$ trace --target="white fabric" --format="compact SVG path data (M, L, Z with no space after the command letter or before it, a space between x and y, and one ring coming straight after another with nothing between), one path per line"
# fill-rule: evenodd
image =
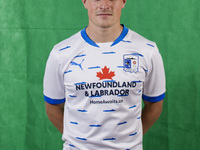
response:
M47 63L44 80L44 95L56 102L65 97L64 128L63 139L65 142L63 150L75 149L88 150L124 150L128 149L133 150L142 150L142 126L141 122L142 102L142 95L155 98L165 93L165 77L162 59L155 43L144 38L133 31L129 30L118 44L111 46L112 43L97 43L98 47L90 44L91 41L82 37L80 32L56 45L53 49Z

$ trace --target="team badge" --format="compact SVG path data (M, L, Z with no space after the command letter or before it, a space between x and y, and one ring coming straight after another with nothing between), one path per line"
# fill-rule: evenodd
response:
M133 73L134 71L134 73L138 72L139 64L139 56L132 54L127 54L123 56L124 65L123 69L124 67L124 71Z

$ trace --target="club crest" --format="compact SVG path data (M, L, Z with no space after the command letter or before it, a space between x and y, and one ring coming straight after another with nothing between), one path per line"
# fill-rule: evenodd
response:
M123 56L124 66L125 67L123 67L125 72L127 72L134 73L132 72L137 73L139 69L138 70L139 66L139 56L132 54L127 54Z

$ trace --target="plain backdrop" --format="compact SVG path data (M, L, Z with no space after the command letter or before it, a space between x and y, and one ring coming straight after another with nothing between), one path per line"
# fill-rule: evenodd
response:
M49 121L45 112L43 96L43 78L46 62L49 54L54 45L76 33L87 26L88 20L87 13L82 4L81 0L0 0L0 150L61 150L63 142L61 139L61 135ZM200 57L200 0L155 0L151 1L147 0L127 0L127 3L122 13L121 23L150 40L156 42L164 61L167 83L167 90L162 113L159 119L144 137L144 150L200 150L199 140L200 136Z

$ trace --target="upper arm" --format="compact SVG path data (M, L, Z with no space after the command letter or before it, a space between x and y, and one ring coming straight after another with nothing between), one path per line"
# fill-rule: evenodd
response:
M144 102L144 106L142 115L144 116L144 114L148 115L149 116L153 116L157 118L159 117L162 111L163 101L164 100L162 100L158 102L154 102L142 101Z
M162 111L163 101L164 100L161 100L157 102L151 102L143 100L145 107L150 108L155 111L157 110L157 111L161 112Z
M46 109L50 109L59 108L63 108L65 103L57 104L51 104L47 102L45 102L45 105Z
M54 104L60 104L65 102L65 97L64 82L62 70L62 66L60 62L59 61L56 51L53 49L47 61L46 66L44 78L43 83L43 88L44 98L47 103Z
M148 70L147 75L144 82L143 91L143 97L142 95L143 100L150 102L157 102L162 101L165 97L166 86L165 79L164 65L163 64L162 58L156 46L155 45L155 49L153 49L152 53L151 58L148 63Z
M59 111L63 111L64 107L64 103L58 104L51 104L47 102L45 102L46 113L48 114Z

